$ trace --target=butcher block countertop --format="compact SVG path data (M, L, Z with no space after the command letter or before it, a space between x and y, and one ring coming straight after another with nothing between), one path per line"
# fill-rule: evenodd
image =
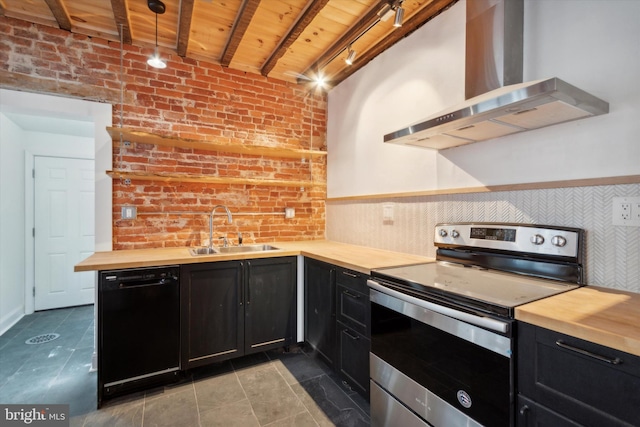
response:
M431 258L324 240L312 241L280 242L268 243L279 249L272 251L191 256L187 247L126 250L97 252L86 259L75 265L74 272L118 269L196 263L246 259L301 255L367 274L373 269L400 265L404 265L435 261Z
M587 286L581 288L521 306L516 308L516 319L538 326L623 351L640 357L640 294L593 286Z

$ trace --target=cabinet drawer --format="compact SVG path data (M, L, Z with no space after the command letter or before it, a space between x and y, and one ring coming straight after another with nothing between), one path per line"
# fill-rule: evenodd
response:
M340 375L348 384L352 388L368 398L369 386L369 362L370 340L340 322L337 322L337 330L339 350L339 360L338 360Z
M637 425L640 415L640 357L559 333L520 322L518 342L518 392L539 404L584 426L626 426Z
M359 333L369 337L370 333L369 328L369 298L368 294L361 293L339 284L336 287L337 315L337 320L354 329Z
M342 268L336 268L336 283L342 286L350 289L364 294L368 294L368 290L367 281L368 276L364 274L350 270Z

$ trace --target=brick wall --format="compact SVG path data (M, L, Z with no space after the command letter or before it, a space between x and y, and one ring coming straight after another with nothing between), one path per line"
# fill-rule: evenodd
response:
M150 50L127 45L123 47L122 69L120 43L78 35L61 30L0 16L0 69L3 87L71 96L113 103L113 124L168 136L235 144L314 149L323 148L326 130L326 97L294 84L249 73L228 69L215 64L164 54L169 66L163 70L152 69L146 63ZM130 184L113 179L113 248L120 249L196 245L205 244L208 237L208 212L216 204L226 204L234 215L234 224L228 225L220 210L214 221L216 236L226 235L235 242L237 232L242 232L246 242L267 242L277 240L302 240L324 238L326 192L323 186L290 187L240 184L213 184L132 180ZM302 160L253 156L133 143L130 147L113 141L113 169L159 173L200 174L220 177L261 178L326 183L326 158L318 156ZM122 205L134 205L139 210L136 220L120 220L120 212ZM284 219L284 207L294 207L297 215L292 219Z

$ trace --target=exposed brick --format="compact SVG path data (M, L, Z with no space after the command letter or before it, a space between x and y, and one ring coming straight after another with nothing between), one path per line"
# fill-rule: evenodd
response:
M199 60L179 57L166 51L160 52L169 62L166 70L150 70L145 62L151 49L124 44L124 74L120 72L120 43L81 35L0 16L0 30L5 35L0 42L0 70L58 80L63 88L80 84L90 87L120 89L122 79L125 85L125 106L113 106L113 124L119 126L122 109L124 126L168 136L244 145L269 145L304 148L326 134L326 96L309 95L297 85ZM199 245L208 228L208 212L215 204L225 204L237 215L230 226L216 217L216 231L234 237L239 230L244 233L246 243L267 242L279 239L304 240L324 237L325 206L326 190L305 185L304 193L297 187L278 187L132 179L131 186L121 180L113 179L113 249L127 249ZM154 173L170 173L225 177L277 178L306 181L312 172L314 182L326 181L326 157L312 158L313 169L296 159L260 157L185 148L138 144L120 149L117 141L113 147L113 168ZM134 204L142 214L135 220L120 220L120 207L126 204ZM244 213L281 213L286 206L296 207L296 218L289 221L278 215L240 215Z

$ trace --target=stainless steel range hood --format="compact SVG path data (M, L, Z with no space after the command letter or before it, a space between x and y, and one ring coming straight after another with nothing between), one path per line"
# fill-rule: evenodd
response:
M557 78L552 78L530 82L522 83L522 39L523 5L522 0L467 0L466 49L466 80L465 85L467 101L429 117L422 121L384 136L384 142L411 145L436 149L444 149L597 115L608 113L609 109L608 103Z

